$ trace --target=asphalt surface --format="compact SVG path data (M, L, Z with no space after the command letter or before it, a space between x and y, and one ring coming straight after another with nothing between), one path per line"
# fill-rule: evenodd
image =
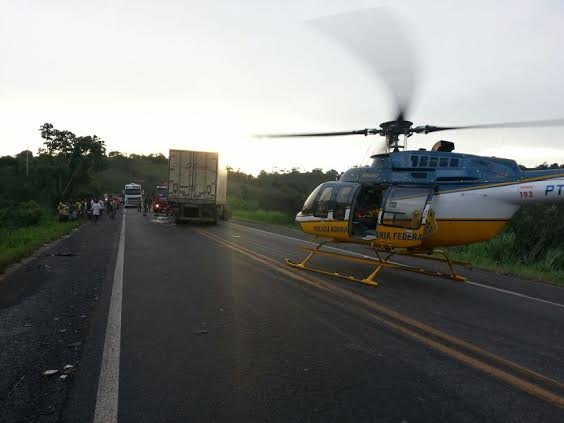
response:
M113 409L119 422L298 421L388 421L393 422L452 421L564 421L564 289L483 271L461 270L471 283L464 283L396 270L383 270L376 289L328 276L291 269L282 258L301 259L308 237L294 230L225 221L216 226L178 226L128 210L124 220L123 289L117 289L121 217L85 226L0 281L0 408L2 421L90 421L104 409ZM322 257L311 263L348 274L368 275L370 266ZM41 375L47 368L60 371L53 376ZM355 246L342 246L350 251L367 254ZM117 309L119 313L118 340L115 335ZM99 380L104 382L101 396Z

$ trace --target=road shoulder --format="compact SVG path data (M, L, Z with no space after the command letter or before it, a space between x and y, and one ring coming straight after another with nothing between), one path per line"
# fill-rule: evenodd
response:
M114 248L119 220L113 221L106 219L98 225L88 225L36 252L35 257L24 262L4 278L0 286L0 340L3 346L0 352L0 361L3 365L0 371L0 405L2 409L2 418L6 421L61 421L63 411L77 375L88 371L83 364L82 351L91 351L91 346L85 349L85 340L95 324L95 316L104 311L104 284L113 269ZM48 376L42 374L47 370L55 370L54 374Z

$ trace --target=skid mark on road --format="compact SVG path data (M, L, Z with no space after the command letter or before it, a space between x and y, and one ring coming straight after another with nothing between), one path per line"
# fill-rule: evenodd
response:
M123 281L124 259L125 229L125 220L126 212L124 209L122 220L119 244L115 268L110 305L107 323L101 367L98 383L97 396L93 423L112 423L117 422L118 408L119 378L120 350Z
M470 285L485 289L493 290L499 293L510 295L529 300L539 302L564 309L564 304L557 303L517 292L500 288L471 281L465 281ZM297 242L313 245L317 245L317 243L302 239L288 236L251 227L230 222L229 224L243 229L274 236ZM363 258L374 259L374 257L341 248L329 246L325 246L324 248L346 253Z
M255 261L264 265L297 281L301 282L330 294L349 300L358 305L357 311L368 317L378 321L402 334L442 353L468 366L481 371L511 386L559 407L564 409L564 383L548 377L432 327L384 306L372 300L337 286L317 277L306 277L257 252L222 238L205 230L195 230L200 234Z

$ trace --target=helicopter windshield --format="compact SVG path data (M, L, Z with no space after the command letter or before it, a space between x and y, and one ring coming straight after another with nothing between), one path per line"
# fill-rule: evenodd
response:
M323 185L324 184L321 184L310 194L306 200L302 209L301 213L305 215L309 215L313 214L313 209L316 198L319 192Z

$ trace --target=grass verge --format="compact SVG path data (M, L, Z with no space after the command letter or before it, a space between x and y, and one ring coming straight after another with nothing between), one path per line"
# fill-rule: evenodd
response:
M451 250L449 253L450 257L455 260L465 261L471 263L474 267L494 271L499 273L531 279L538 280L560 286L564 286L564 272L556 269L547 269L543 262L532 264L526 264L511 262L505 262L503 263L493 260L486 256L482 256L471 251Z
M294 221L294 217L280 212L274 211L268 211L259 209L250 211L248 210L233 210L231 215L235 218L242 220L252 221L271 224L278 225L295 228L296 226Z
M564 250L560 248L547 248L534 260L529 257L529 251L523 251L518 242L517 235L511 231L504 231L494 238L488 241L449 249L452 258L472 263L476 267L527 278L539 280L557 285L564 286Z
M12 230L4 229L0 229L0 273L2 273L8 266L24 257L31 255L35 250L44 244L70 232L81 224L81 221L67 222L60 222L54 217L45 217L39 225L20 228Z

